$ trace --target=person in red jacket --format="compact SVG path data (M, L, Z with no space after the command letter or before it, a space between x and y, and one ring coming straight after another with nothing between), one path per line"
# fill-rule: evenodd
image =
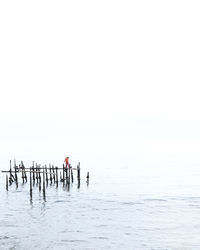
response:
M69 157L66 157L64 161L65 163L65 168L69 168Z

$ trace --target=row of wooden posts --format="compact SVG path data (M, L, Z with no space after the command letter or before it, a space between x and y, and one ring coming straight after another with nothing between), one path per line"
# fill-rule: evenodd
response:
M33 187L36 183L38 185L39 189L39 191L43 190L43 195L45 198L46 194L46 187L49 183L51 184L55 184L57 188L58 186L59 181L63 183L63 187L65 186L69 187L72 182L73 184L74 180L73 170L77 170L77 180L78 184L77 187L80 188L80 182L81 178L80 171L80 163L78 163L77 167L73 169L71 165L69 165L69 168L65 168L64 163L62 167L63 168L56 167L50 164L48 168L46 165L42 167L38 164L33 162L32 167L28 168L24 166L23 162L18 166L17 167L16 163L14 159L14 169L12 169L11 162L10 160L10 169L7 171L3 171L1 172L6 173L6 189L8 192L9 186L13 183L15 183L17 188L18 188L18 178L19 178L18 174L21 174L22 182L24 183L28 181L27 175L29 174L30 188L30 194L32 198L32 193ZM88 185L89 183L89 172L87 172L86 181ZM60 179L59 176L59 172L60 174Z

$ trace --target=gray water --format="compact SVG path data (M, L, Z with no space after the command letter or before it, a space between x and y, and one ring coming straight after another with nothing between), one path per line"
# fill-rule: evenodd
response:
M163 168L155 169L126 167L105 166L89 172L91 176L89 185L87 187L84 169L82 169L81 186L78 190L76 180L68 191L61 183L57 189L54 184L47 187L46 194L46 201L43 200L43 195L38 190L38 186L33 189L32 202L29 195L29 182L25 184L20 183L17 190L14 184L6 192L5 185L5 175L0 174L0 249L67 249L164 249L185 249L200 250L200 167L188 166L180 171L180 168Z

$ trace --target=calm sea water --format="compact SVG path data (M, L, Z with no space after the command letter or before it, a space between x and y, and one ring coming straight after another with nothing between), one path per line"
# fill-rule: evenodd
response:
M91 176L89 186L87 186L84 169L82 169L81 186L78 190L76 181L69 189L63 188L62 184L56 189L55 185L49 185L46 191L46 201L43 200L43 194L38 191L38 187L34 187L32 202L29 195L29 182L24 185L20 183L17 190L14 184L6 192L5 185L5 176L1 173L0 178L0 249L20 249L24 250L31 249L91 249L134 249L163 249L183 249L200 250L200 167L172 168L162 168L151 170L147 168L119 167L106 166L89 172Z

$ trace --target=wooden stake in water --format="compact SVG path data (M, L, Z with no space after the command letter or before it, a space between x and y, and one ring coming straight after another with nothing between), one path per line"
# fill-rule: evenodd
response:
M15 179L17 189L18 187L18 182L17 171L17 167L15 163Z
M54 182L55 184L55 175L54 166L52 164L53 177Z
M87 177L86 175L87 181L86 181L88 185L89 183L89 172L87 172Z
M6 189L8 192L8 175L6 175Z
M46 182L48 186L48 179L47 166L45 164L45 168L46 178Z
M43 196L45 200L45 172L43 167Z
M39 191L41 191L41 179L40 172L40 168L38 168L39 174Z
M65 179L65 174L64 163L63 165L63 185L64 187Z
M69 182L68 173L68 168L65 169L66 173L66 183L68 186Z
M77 167L77 174L78 184L78 188L80 188L80 162Z
M58 187L58 167L56 167L56 187Z
M71 181L73 184L73 171L71 166Z
M41 176L40 169L41 171L41 166L39 164L38 168L39 166L38 171L39 169L39 181L41 184Z
M35 184L35 178L34 165L34 160L33 163L33 167L32 165L33 175L33 181Z
M77 167L77 178L79 182L80 180L80 162Z
M12 173L11 160L10 161L10 173L9 182L11 186L12 183Z
M50 175L50 181L52 185L52 178L51 165L49 163Z
M31 168L30 169L30 194L32 197L32 181Z

